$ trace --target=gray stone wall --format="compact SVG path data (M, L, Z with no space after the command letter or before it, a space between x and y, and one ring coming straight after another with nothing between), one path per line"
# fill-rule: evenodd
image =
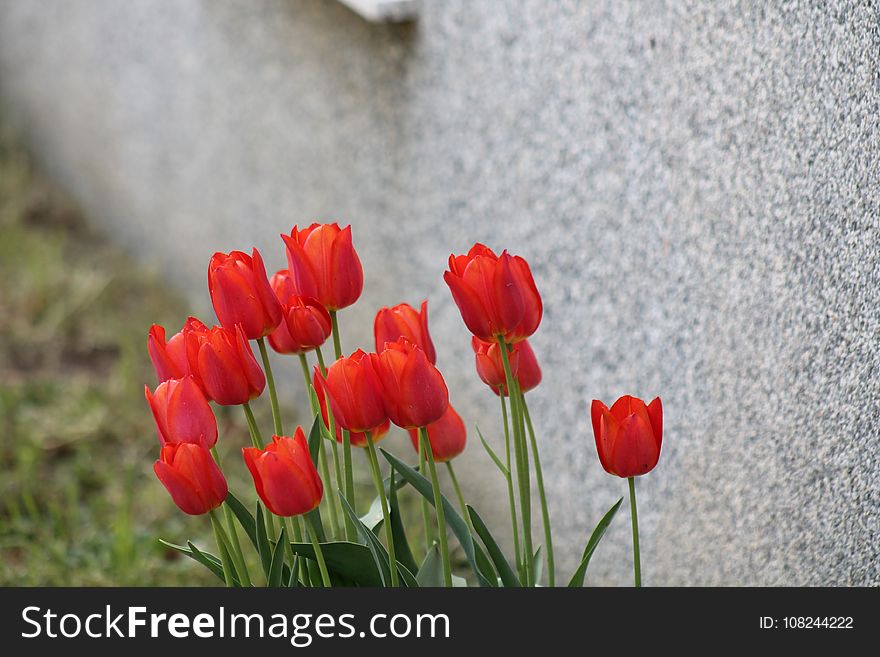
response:
M645 576L647 584L880 585L880 420L880 315L880 165L880 39L877 2L513 1L427 0L415 25L370 25L332 0L216 1L0 0L0 99L25 131L40 162L77 197L91 215L138 256L157 265L204 310L205 265L212 251L259 245L273 267L284 262L278 232L319 217L351 222L366 271L366 294L345 316L347 345L369 344L371 315L378 305L429 298L439 361L463 415L498 439L496 400L474 375L467 334L441 277L446 257L479 240L529 258L547 307L544 322L533 342L546 376L530 401L540 432L562 569L569 573L589 529L626 486L599 467L589 427L588 401L628 393L664 397L667 429L660 466L639 482ZM629 528L623 512L593 562L591 583L629 584ZM504 489L475 439L461 460L477 506L505 508Z

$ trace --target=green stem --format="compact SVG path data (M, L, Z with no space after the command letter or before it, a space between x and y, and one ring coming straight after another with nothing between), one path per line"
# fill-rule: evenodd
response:
M511 457L511 447L506 398L502 391L499 391L499 396L501 401L505 443L507 474L507 482L509 503L512 526L512 532L515 554L515 559L522 583L526 581L524 563L521 558L519 535L515 496L513 484Z
M452 571L449 556L444 508L442 502L443 500L432 451L426 427L419 427L420 441L428 463L431 478L437 521L440 552L444 575L444 583L446 587L452 587Z
M336 359L338 359L342 357L341 341L337 317L337 311L329 311L331 319L331 324L334 348Z
M452 461L447 461L446 463L449 474L464 518L471 534L474 535L475 533L465 500L453 466Z
M241 579L243 585L249 587L253 585L245 562L232 512L228 504L224 502L223 507L224 515L228 528L228 535L231 539L232 556L235 567ZM215 446L211 448L211 452L219 469L222 471L219 455Z
M383 479L379 467L375 446L369 431L365 433L371 470L374 484L377 490L381 505L383 516L383 522L385 531L390 564L391 582L392 587L398 587L398 571L393 536L393 532L387 498L385 494Z
M310 401L311 409L313 416L320 414L320 408L316 407L314 399L310 393L311 381L307 357L305 353L300 353L299 358L306 388L306 393ZM331 493L325 497L329 511L332 532L334 537L339 536L339 526L335 499L335 495ZM330 486L331 479L324 446L324 438L319 439L319 465L324 482ZM339 483L337 479L337 485L333 488L338 488Z
M294 552L290 544L291 541L298 543L302 542L302 534L297 519L290 517L282 518L282 523L286 524L289 538L287 549L288 556L291 560L291 565L296 579L300 579L305 584L309 584L308 573L302 560Z
M233 573L234 567L229 553L228 542L225 540L222 527L217 517L215 510L212 509L209 514L221 559L226 586L230 587L234 586Z
M343 444L343 460L345 497L353 509L357 509L354 486L352 453L349 432L343 428L342 432ZM342 357L341 341L336 310L330 312L334 352L337 360ZM357 531L351 519L345 514L346 535L349 541L356 541ZM328 416L332 417L332 412L328 412Z
M265 447L255 418L251 408L248 402L245 402L242 406L246 417L252 443L253 446L261 450Z
M431 549L436 539L433 522L431 520L428 501L422 496L420 496L421 508L425 534L426 553ZM419 432L419 471L422 476L426 476L427 464L423 442L421 438L421 432Z
M320 571L323 584L327 588L331 587L329 575L321 546L317 539L315 530L310 516L306 515L304 517L309 536L311 540Z
M531 513L530 482L528 454L525 442L523 418L513 377L506 343L503 336L499 334L498 341L503 363L513 422L514 452L517 469L517 480L519 491L522 528L523 554L527 587L535 584L532 580L534 571L533 564L534 557L531 532Z
M282 425L277 395L271 366L265 342L265 338L262 337L257 340L263 363L267 384L269 391L275 434L279 436L283 435Z
M258 449L263 450L264 445L259 428L249 403L245 402L242 406L246 417L253 446ZM273 541L275 538L275 530L272 515L267 512L266 517L267 532Z
M324 359L321 348L317 347L315 350L317 358L322 375L326 375L326 367Z
M555 562L549 509L545 493L542 470L538 447L532 422L525 398L517 383L517 391L522 404L523 413L528 431L532 455L534 461L536 480L540 501L546 549L548 577L548 587L555 587Z
M628 480L632 523L633 543L634 575L635 587L641 587L641 579L640 556L639 543L638 520L635 490L634 477L629 477Z

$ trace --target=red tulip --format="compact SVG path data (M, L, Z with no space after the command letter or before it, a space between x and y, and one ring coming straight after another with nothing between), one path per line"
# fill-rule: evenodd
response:
M263 261L257 249L253 249L252 257L240 251L233 251L229 254L215 253L210 261L208 269L208 286L215 312L222 326L232 329L239 323L248 339L257 339L268 335L281 321L281 307L269 284Z
M327 369L326 376L316 373L322 389L329 398L331 407L336 424L353 433L361 433L372 430L386 422L388 418L383 401L381 384L376 377L369 355L358 349L351 356L340 358Z
M441 418L427 426L428 438L434 460L438 462L448 461L457 456L464 450L466 443L466 428L462 419L450 404ZM413 446L418 453L419 450L419 429L408 429Z
M148 351L158 379L159 383L172 379L179 379L191 373L186 354L185 343L185 335L191 332L203 332L209 330L202 322L193 317L189 317L180 332L174 335L166 342L166 333L164 327L155 324L151 326L148 339Z
M260 395L265 385L265 377L253 354L247 339L240 325L236 325L235 330L216 326L203 333L189 333L186 338L186 351L191 370L208 398L221 405L236 405L243 404Z
M662 407L660 397L655 398L648 406L640 399L627 395L618 399L609 410L601 401L593 400L591 408L591 417L598 455L603 468L609 473L624 478L642 475L652 470L659 460L662 441Z
M302 428L298 427L293 438L273 436L273 442L261 450L254 447L242 448L244 460L252 476L259 496L271 512L279 516L296 516L308 513L319 506L323 493L323 485L311 457Z
M318 398L323 422L325 427L330 428L327 404L327 397L322 386L320 377L316 368L313 378L313 384ZM390 421L386 418L383 423L369 430L373 442L375 443L382 439L388 431L390 427ZM366 447L367 443L366 434L362 432L349 432L350 444L357 447ZM338 422L334 421L335 434L336 442L343 443L342 429Z
M198 444L208 449L212 448L216 443L218 435L216 419L207 400L193 378L189 375L181 379L171 379L160 384L153 394L145 385L145 395L151 409L158 431L159 440L162 445L172 443L191 443Z
M338 224L314 224L301 230L295 226L289 235L281 235L286 245L290 273L292 277L296 294L316 298L331 312L351 305L360 297L363 287L363 273L360 261L352 243L351 227L339 228Z
M168 443L162 447L160 458L154 465L154 471L177 505L183 512L192 515L200 515L208 512L221 505L228 495L227 483L223 475L207 449L201 445L192 443Z
M292 278L288 270L282 268L271 277L270 284L281 305L283 320L268 337L269 343L276 352L286 354L297 354L309 351L321 346L331 334L332 328L330 315L321 303L316 298L297 296L294 291Z
M475 353L476 368L479 376L495 393L509 396L507 389L502 357L498 343L485 342L474 336L472 340L472 347ZM522 392L524 393L536 387L541 382L542 374L534 353L528 341L524 340L514 344L508 354L512 375L517 381Z
M371 355L374 370L381 383L386 412L393 423L403 428L409 429L428 425L442 417L448 406L448 391L442 375L429 361L424 350L404 339L398 341L386 343L385 348L381 353Z
M386 342L395 342L400 338L404 338L423 349L428 359L432 364L436 364L436 353L428 330L427 301L423 301L419 312L411 306L403 303L391 308L383 307L378 311L374 321L374 331L376 350L378 352L382 351Z
M499 257L484 245L478 243L473 246L467 255L450 255L449 260L449 269L444 276L467 327L476 336L485 341L496 341L500 335L509 343L515 343L532 335L539 326L543 311L542 302L527 262L519 256L511 256L505 250Z

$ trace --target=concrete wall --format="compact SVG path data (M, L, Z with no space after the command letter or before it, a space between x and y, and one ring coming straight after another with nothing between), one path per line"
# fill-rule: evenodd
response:
M332 0L216 1L0 0L0 98L27 133L39 161L79 199L90 214L137 255L165 267L169 279L205 307L205 265L213 250L258 245L275 267L284 262L277 233L317 217L351 221L366 270L367 293L345 317L348 345L369 344L369 322L377 305L429 298L440 362L463 414L497 437L496 400L474 375L467 335L441 277L447 255L480 240L528 257L547 306L544 322L533 342L546 374L531 403L540 431L563 569L569 573L588 530L626 485L602 472L592 443L587 410L590 397L610 400L624 392L665 398L666 436L660 466L639 482L646 583L653 584L880 584L880 432L879 195L880 39L877 2L687 2L427 0L417 25L370 25ZM593 562L592 583L629 583L629 519L622 513ZM504 490L475 439L461 461L479 507L504 506Z

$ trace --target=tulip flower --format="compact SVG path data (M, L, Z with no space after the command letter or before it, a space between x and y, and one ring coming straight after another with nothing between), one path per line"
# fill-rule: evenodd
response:
M603 468L610 474L623 478L628 478L645 474L655 467L659 459L662 441L662 407L660 398L655 398L648 406L640 399L626 395L617 400L609 410L601 401L593 400L591 408L591 418L598 455Z
M361 350L357 350L351 356L340 358L327 369L326 377L316 370L316 377L322 389L329 399L335 422L344 429L354 433L361 433L369 431L384 424L388 418L382 396L382 387L375 374L370 356Z
M186 348L189 365L197 381L200 381L207 397L221 405L235 405L244 404L262 393L266 379L255 358L241 326L237 324L234 329L215 326L203 333L189 333L186 338Z
M460 454L464 450L466 443L466 427L460 416L450 404L441 418L427 426L428 439L434 460L438 462L444 462L449 461ZM417 428L408 430L414 449L419 452L419 432Z
M154 471L171 496L177 506L185 513L192 515L205 514L221 505L226 498L228 493L227 482L207 449L203 445L192 443L167 443L162 448L159 460L154 463Z
M505 251L499 256L485 246L478 243L471 248L467 255L449 255L449 270L443 275L467 327L476 337L489 342L496 341L500 338L509 343L515 343L531 336L539 326L543 311L542 302L527 262L519 256L511 256Z
M337 223L327 224L314 224L304 229L293 228L290 235L280 235L286 244L289 269L296 295L314 297L331 312L350 306L360 297L363 287L363 273L360 261L352 243L351 226L340 229Z
M273 441L262 450L252 447L243 448L242 453L246 464L253 478L258 495L273 514L286 517L306 514L319 506L323 493L323 485L311 458L308 446L302 428L298 427L293 438L277 436L273 436Z
M330 428L327 400L327 397L322 386L320 377L316 368L312 382L319 402L322 419L325 427ZM375 443L382 439L388 431L390 427L390 421L386 418L383 423L369 430L372 441ZM349 432L350 444L357 447L366 447L367 441L365 432ZM338 422L334 421L335 429L335 438L337 442L341 444L343 442L342 429Z
M233 251L229 254L215 253L210 261L208 269L208 286L214 309L221 325L230 329L240 324L248 339L258 339L267 335L281 322L281 307L269 283L262 259L257 249L253 249L252 257L240 251Z
M321 303L312 297L301 297L294 292L292 278L288 270L282 269L275 273L269 281L281 305L283 320L268 337L269 344L276 352L284 354L298 354L313 350L322 345L331 334L332 326L330 315Z
M166 333L164 327L156 324L151 326L148 338L148 351L158 379L159 383L172 379L179 379L191 373L186 353L185 342L185 336L192 332L204 332L208 330L202 322L193 317L189 317L180 332L174 335L166 342Z
M472 340L472 345L475 355L476 368L480 379L490 387L496 395L509 396L500 350L498 343L485 342L474 336ZM533 389L541 382L542 374L534 353L528 341L524 340L514 344L509 352L509 360L512 373L523 393Z
M387 415L393 423L403 428L409 429L427 426L441 418L448 407L448 391L442 375L429 361L424 351L404 338L398 341L386 343L382 353L371 355L374 370L382 386L384 403Z
M212 448L216 443L218 435L216 419L207 400L191 375L180 379L171 379L160 384L153 393L145 385L145 396L150 406L158 431L158 436L161 444L191 443L198 444L207 449Z
M631 513L632 519L634 580L636 588L641 586L641 572L637 508L634 478L652 470L658 462L662 443L662 405L659 396L647 405L641 399L626 395L618 399L609 410L601 401L593 400L591 407L591 417L598 455L603 468L609 473L628 480Z
M391 308L383 307L378 311L374 321L374 332L376 351L382 351L386 342L395 342L400 338L404 338L423 349L430 363L436 364L436 353L428 329L427 301L423 301L418 312L409 304L402 303Z

